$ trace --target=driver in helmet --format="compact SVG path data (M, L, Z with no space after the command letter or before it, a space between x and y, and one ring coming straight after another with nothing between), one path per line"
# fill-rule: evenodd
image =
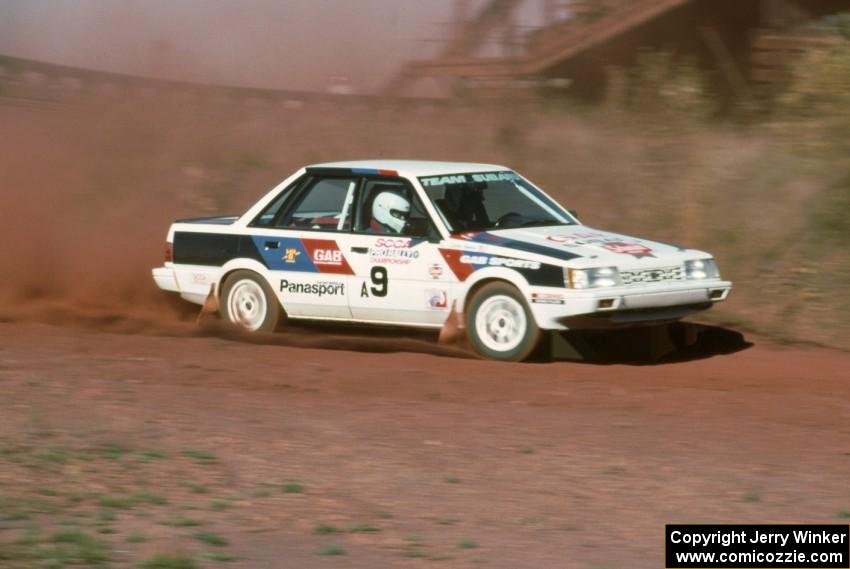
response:
M397 192L389 191L383 191L375 197L372 207L372 221L371 226L372 230L377 232L401 234L405 229L410 212L411 206L410 202L404 197Z

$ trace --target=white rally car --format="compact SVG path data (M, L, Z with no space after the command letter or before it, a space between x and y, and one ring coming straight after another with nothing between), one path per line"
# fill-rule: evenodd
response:
M243 215L179 220L169 228L165 266L152 270L157 286L199 304L214 295L224 319L252 331L274 331L285 318L441 328L452 311L480 355L503 360L523 360L533 351L544 331L622 327L674 321L726 299L732 284L721 279L715 262L709 253L592 229L519 174L502 166L464 163L386 160L331 163L304 167L269 192Z

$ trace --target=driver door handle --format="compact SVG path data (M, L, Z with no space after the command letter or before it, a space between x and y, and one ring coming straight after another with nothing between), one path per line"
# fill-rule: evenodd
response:
M353 246L349 249L354 253L364 254L368 253L368 247L362 246Z

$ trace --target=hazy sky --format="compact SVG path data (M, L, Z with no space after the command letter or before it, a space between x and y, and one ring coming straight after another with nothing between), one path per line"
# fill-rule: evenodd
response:
M451 14L453 0L0 0L0 53L98 69L209 82L300 89L325 89L334 75L346 75L359 90L375 89L403 60L429 56L438 44L420 40L446 37L444 26Z

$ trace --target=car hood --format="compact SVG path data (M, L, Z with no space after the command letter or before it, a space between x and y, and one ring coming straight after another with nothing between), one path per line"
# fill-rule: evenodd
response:
M593 259L592 264L630 265L637 260L680 260L688 249L676 245L663 243L596 229L582 225L560 226L510 229L476 233L466 233L455 236L457 241L465 242L471 247L494 247L548 256L564 261L577 261L581 259Z

